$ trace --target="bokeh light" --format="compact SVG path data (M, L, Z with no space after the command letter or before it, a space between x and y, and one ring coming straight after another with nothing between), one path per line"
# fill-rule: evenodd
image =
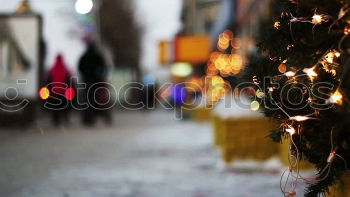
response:
M206 88L205 95L207 100L209 104L213 105L215 104L227 94L231 92L231 88L229 84L220 76L207 76L205 79L205 90Z
M48 88L46 87L42 87L39 91L39 95L40 99L45 100L47 100L49 98L50 94L50 92Z
M73 88L69 88L65 91L65 95L66 99L70 101L74 99L76 95L75 90Z
M93 7L93 3L92 0L77 0L75 4L75 8L77 13L82 14L87 14L91 11Z
M204 83L203 85L203 81L202 78L198 77L191 77L186 80L186 87L187 91L192 92L199 92L202 90Z
M171 66L171 72L174 76L181 77L186 77L190 75L193 71L192 65L188 63L182 62L178 62L180 63L176 63Z

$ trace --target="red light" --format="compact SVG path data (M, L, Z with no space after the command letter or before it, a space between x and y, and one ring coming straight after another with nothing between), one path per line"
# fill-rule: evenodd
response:
M76 95L75 92L76 91L72 88L68 88L65 92L65 95L66 99L70 101L74 99Z
M43 100L47 100L49 98L50 94L50 92L48 88L46 87L42 87L39 91L39 97Z

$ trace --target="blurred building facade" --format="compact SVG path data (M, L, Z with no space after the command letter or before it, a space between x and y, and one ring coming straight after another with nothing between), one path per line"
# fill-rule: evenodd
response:
M243 54L251 51L255 48L253 40L255 34L260 28L259 24L262 19L267 17L271 11L269 8L271 0L258 0L260 1L252 0L183 0L183 8L182 17L183 27L179 34L180 35L209 35L213 42L213 50L215 50L219 34L228 29L232 31L238 37L242 40L242 46L241 50Z
M272 0L261 0L257 1L253 0L237 0L237 10L236 21L235 19L234 24L236 31L237 35L241 38L242 43L241 52L242 57L246 57L256 49L255 45L255 41L254 39L256 34L260 28L261 20L267 17L271 11L269 7Z
M223 0L183 0L183 4L182 17L183 27L180 33L186 35L202 34L206 34L210 32L215 22L218 17L220 9L220 6Z
M211 47L207 62L200 65L193 65L195 71L194 76L201 76L198 71L203 71L202 76L205 74L209 80L212 78L224 83L229 83L232 89L244 80L240 77L243 73L244 67L249 61L249 57L256 49L255 35L259 30L261 20L269 15L270 11L269 7L271 0L183 0L183 12L182 16L183 24L183 30L179 32L179 36L190 36L207 35L211 40ZM213 97L212 101L218 101L225 92L224 87L217 88L210 85L206 82L205 88L207 97Z
M183 28L180 34L187 35L194 35L203 34L210 35L214 43L217 39L218 35L226 29L234 22L236 14L236 0L183 0L183 7L182 16Z

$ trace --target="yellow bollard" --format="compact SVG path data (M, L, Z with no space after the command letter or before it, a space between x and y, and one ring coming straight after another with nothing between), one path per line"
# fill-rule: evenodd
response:
M266 118L259 118L255 119L232 119L222 120L222 134L221 132L222 139L222 143L221 147L223 160L227 163L231 162L235 159L250 159L262 161L267 159L278 154L278 149L277 144L272 143L271 140L267 136L269 135L269 131L273 129L275 125Z
M212 117L213 135L213 144L218 148L220 148L223 144L223 124L224 122L219 116L215 115Z
M193 118L195 121L200 122L210 121L212 116L212 109L210 108L205 107L201 107L201 108L194 109Z

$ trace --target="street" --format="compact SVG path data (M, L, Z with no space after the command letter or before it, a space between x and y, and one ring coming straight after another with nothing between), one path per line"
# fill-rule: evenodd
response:
M80 125L78 117L74 117L70 126L55 128L51 127L49 121L44 118L31 128L24 131L16 129L1 129L0 134L0 197L6 197L159 197L251 197L255 196L266 197L278 197L282 195L279 189L279 183L280 173L262 172L228 172L218 165L219 155L212 145L210 123L195 123L191 121L183 121L175 120L174 113L162 111L155 112L120 112L115 114L113 126L109 128L101 122L93 128L87 128Z

